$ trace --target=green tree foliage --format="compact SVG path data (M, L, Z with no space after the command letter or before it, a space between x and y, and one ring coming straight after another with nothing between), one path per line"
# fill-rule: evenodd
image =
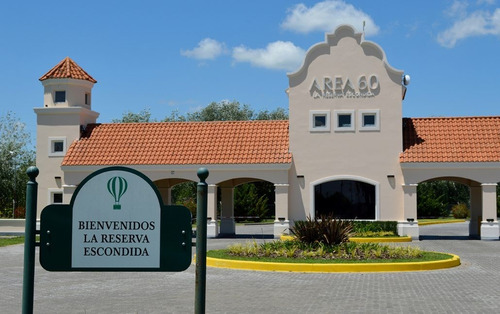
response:
M243 105L236 101L230 102L226 101L220 102L213 102L201 110L191 113L189 113L185 116L178 113L178 111L173 111L170 116L165 118L163 121L167 122L184 121L235 121L258 120L288 120L288 114L284 108L278 108L272 111L264 110L256 113L249 105L243 104Z
M469 188L462 184L451 181L438 180L436 181L425 182L419 184L417 190L417 214L418 218L429 217L449 217L452 206L461 203L467 204L467 207L470 203L470 197Z
M138 113L134 113L129 111L123 114L122 118L120 119L113 119L112 122L115 123L137 123L154 122L154 120L151 120L151 113L149 109L143 109Z
M213 102L204 108L199 111L192 113L187 113L187 121L241 121L252 120L254 116L254 111L246 104L242 105L238 102L235 101L231 102Z
M172 197L172 204L179 205L183 205L187 207L191 212L193 218L197 217L196 216L196 212L197 202L196 198L197 192L197 186L196 182L183 182L172 187L171 195Z
M12 210L15 202L16 218L20 218L24 217L26 185L28 178L26 174L26 170L29 166L34 165L35 157L34 151L30 146L31 142L29 133L25 130L25 124L20 121L13 112L7 112L4 116L0 116L0 216L7 217L13 217Z
M497 186L497 217L500 217L500 181Z
M258 112L256 116L255 115L255 120L288 120L288 115L285 109L280 107L270 112L266 110Z
M462 219L469 218L470 216L470 212L466 204L462 203L458 203L460 204L453 205L451 211L454 218L458 219Z
M248 183L237 186L234 191L234 216L250 216L259 217L255 220L259 221L266 218L271 208L270 204L270 199L271 193L269 185L272 185L268 182L255 182L253 183Z

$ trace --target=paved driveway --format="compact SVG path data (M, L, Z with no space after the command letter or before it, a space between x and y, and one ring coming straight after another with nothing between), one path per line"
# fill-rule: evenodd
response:
M461 257L462 265L451 269L423 272L331 274L313 274L245 271L209 268L207 272L207 294L206 303L207 313L500 313L500 241L465 240L467 233L467 223L421 227L421 232L424 240L411 243L427 250L455 253ZM181 273L61 273L44 271L37 262L35 289L35 313L194 313L195 266ZM0 313L21 313L23 245L0 248ZM238 227L237 231L241 237L237 239L210 239L208 248L224 247L229 243L236 241L249 241L243 233L264 237L272 232L272 226L255 226L251 227ZM272 241L267 239L257 241Z

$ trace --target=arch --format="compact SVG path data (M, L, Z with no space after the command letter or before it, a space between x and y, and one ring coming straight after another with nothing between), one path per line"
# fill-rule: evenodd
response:
M375 200L374 204L375 208L375 215L374 220L378 220L380 216L379 209L379 194L380 186L379 182L363 177L359 176L347 175L339 175L333 176L325 177L310 183L310 217L315 219L315 187L321 184L334 181L355 181L365 183L374 186L374 192Z
M475 180L463 177L449 176L440 176L438 177L434 177L423 180L417 183L419 183L437 181L443 180L444 181L451 181L466 185L467 186L471 187L472 186L479 186L482 184L481 183Z

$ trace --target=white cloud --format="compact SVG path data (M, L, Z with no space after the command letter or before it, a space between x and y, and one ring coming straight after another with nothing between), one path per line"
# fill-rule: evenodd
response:
M198 46L190 50L181 50L181 55L191 58L203 60L212 60L216 58L222 54L226 52L225 44L210 38L205 38L198 43Z
M491 5L495 4L496 0L478 0L477 3L480 4L486 4Z
M264 68L285 70L289 71L296 70L301 65L306 51L299 47L295 46L292 42L277 41L267 45L266 49L251 49L244 46L235 47L232 54L233 58L236 62L247 62L255 66Z
M469 5L467 1L461 1L455 0L452 4L445 12L445 14L451 17L453 17L464 18L467 14L467 9L468 5Z
M288 14L283 23L281 24L282 28L300 33L308 33L313 31L332 32L337 27L342 24L348 24L354 26L358 31L362 31L364 21L366 22L365 33L368 36L378 34L379 28L370 16L363 12L357 9L352 5L340 0L328 0L316 4L310 8L301 3L288 10Z
M437 39L439 44L445 47L452 48L456 45L457 41L471 37L489 35L500 35L500 8L498 8L492 12L479 10L466 15L466 16L458 20L449 28L438 34Z

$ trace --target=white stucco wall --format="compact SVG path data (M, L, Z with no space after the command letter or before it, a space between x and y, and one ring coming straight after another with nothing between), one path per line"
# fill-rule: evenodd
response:
M290 116L290 149L293 155L293 165L289 174L290 188L289 201L291 218L295 220L304 218L314 211L311 207L313 194L312 190L313 184L323 182L329 178L358 178L362 181L375 185L378 193L378 220L399 220L403 218L403 178L399 163L399 154L402 148L402 92L401 77L403 72L392 68L386 63L384 51L375 44L363 41L361 34L355 34L351 27L340 27L335 34L327 35L327 41L312 47L308 52L303 65L299 71L289 74L290 86L289 90ZM352 84L356 92L360 92L358 81L367 78L374 77L372 86L377 88L370 97L350 97L343 93L338 97L319 97L312 93L315 85L324 90L325 77L334 89L336 85L345 85L348 79ZM330 112L330 130L324 132L310 132L311 111ZM335 131L335 117L338 110L352 111L355 125L352 131L342 132ZM363 131L360 127L359 113L368 110L379 114L379 131Z

